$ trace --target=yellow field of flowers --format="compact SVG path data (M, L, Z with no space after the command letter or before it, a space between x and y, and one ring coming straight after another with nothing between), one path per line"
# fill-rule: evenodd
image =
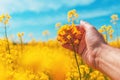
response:
M16 44L10 43L10 55L6 47L6 41L2 40L0 42L0 80L79 80L79 76L74 58L74 53L61 47L58 42L54 40L50 40L47 42L31 42L25 45L25 44L21 46L20 44ZM84 64L80 57L81 56L77 56L79 61L79 65L82 78L82 80L108 80L108 78L104 75L97 71L91 68ZM22 46L22 50L21 52L21 48Z
M74 57L74 52L73 52L62 47L60 43L56 40L49 40L45 42L41 41L35 42L37 41L33 40L32 41L25 44L23 40L24 33L18 33L19 43L16 43L9 41L7 33L7 25L9 21L10 17L7 13L6 15L1 15L0 18L0 23L6 25L4 26L5 38L1 39L0 40L0 80L80 80L79 75L79 73L77 68L78 66L80 70L81 80L110 80L108 77L98 71L91 68L85 64L84 63L79 55L76 55L78 61L78 65L76 65L76 61ZM112 40L112 35L114 31L112 28L112 26L107 26L103 25L99 31L104 35L106 41L108 42L108 38L111 38ZM119 47L119 40L117 37L117 40L115 40L109 43L111 45L115 47ZM113 20L115 21L111 21L116 25L115 20L117 20L117 19L116 15L113 15ZM50 32L46 31L42 34L49 36L47 34ZM72 37L68 36L68 39ZM78 43L78 41L74 42L77 43ZM58 26L61 24L57 24ZM77 14L76 16L78 16Z

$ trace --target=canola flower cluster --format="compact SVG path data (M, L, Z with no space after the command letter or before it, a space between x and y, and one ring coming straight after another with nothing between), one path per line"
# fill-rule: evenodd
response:
M78 70L76 65L76 61L74 58L74 52L71 51L63 48L59 43L57 40L49 40L45 42L41 41L38 41L38 42L34 39L29 42L26 44L24 44L24 38L23 40L24 33L18 33L17 35L19 40L21 41L21 44L13 42L8 39L8 36L4 37L6 38L0 39L0 80L80 80L80 78ZM78 44L83 32L81 30L79 33L78 28L75 24L73 24L75 18L70 20L72 20L72 25L63 25L63 27L62 28L60 23L55 26L59 26L59 35L58 39L61 43L65 44L65 43L69 43L72 38L74 44ZM81 80L110 80L108 77L98 71L91 68L85 64L84 63L79 55L76 55L78 62L79 67L81 76ZM6 25L9 23L9 19L11 18L9 14L1 15L0 16L0 23ZM74 15L72 14L76 12L75 10L68 12L69 15L68 18L71 18L71 15L78 17L77 16L79 15ZM118 47L117 41L116 40L109 43L109 44L113 46ZM106 27L107 31L113 34L113 32L109 30L113 29L109 26L109 29L107 25ZM46 31L42 33L46 34L45 35L49 33L50 32ZM106 30L101 30L102 33L106 32L104 31ZM71 33L72 34L64 33L67 32L67 31ZM4 27L7 28L7 26ZM7 33L8 32L4 33L7 34ZM109 35L107 34L106 34L107 36ZM66 37L66 38L63 37L67 36Z
M58 34L57 40L61 42L63 46L64 45L67 44L71 46L72 46L72 50L74 51L74 55L76 62L77 67L79 75L79 79L81 80L82 78L80 71L79 65L77 57L77 54L80 42L82 38L83 32L84 31L80 30L80 28L75 25L74 22L78 16L78 15L75 9L74 9L68 12L68 23L71 19L72 21L71 20L72 24L70 25L68 24L64 25L59 29Z
M11 17L9 14L3 14L1 15L0 16L0 22L6 24L4 25L8 24L9 20Z
M111 25L105 26L107 25L105 25L101 26L101 28L99 30L100 33L102 33L106 41L108 42L108 38L112 39L113 37L113 33L114 31Z
M24 32L20 33L19 31L17 35L20 39L20 37L24 36Z
M81 42L79 42L82 36L82 34L79 30L77 26L76 28L76 25L69 25L65 24L67 25L63 25L58 32L58 38L57 36L58 41L59 41L63 44L78 44Z
M70 10L67 15L68 16L67 19L68 17L68 22L70 22L74 23L74 22L78 17L79 16L75 9L71 10Z
M119 19L117 14L113 14L111 17L111 21L113 24L117 24L117 22Z
M57 23L56 26L59 26L60 28L59 27L58 34L58 38L57 36L58 41L59 41L63 44L74 44L79 45L79 43L80 43L83 32L84 31L80 31L79 27L74 24L75 19L79 16L78 15L75 9L74 9L68 12L68 21L72 20L72 24L70 25L71 24L66 24L62 26L60 27L60 25L60 23Z

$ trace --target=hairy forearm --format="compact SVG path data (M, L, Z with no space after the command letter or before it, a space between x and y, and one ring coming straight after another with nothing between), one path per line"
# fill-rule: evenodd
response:
M108 45L104 44L103 44L100 50L96 56L95 61L96 64L96 68L107 75L113 80L120 80L120 50L116 48L114 48Z

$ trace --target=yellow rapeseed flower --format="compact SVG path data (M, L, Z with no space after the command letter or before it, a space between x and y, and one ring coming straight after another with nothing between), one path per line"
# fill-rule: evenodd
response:
M0 16L0 22L2 22L4 18L2 17L4 16Z
M59 22L60 23L56 23L55 27L56 25L56 28L60 28L61 27L61 23Z
M61 31L60 35L65 35L66 34L65 31Z
M113 37L112 33L111 35L110 33L110 39L114 38Z
M74 44L79 44L79 40L77 38L74 42Z
M24 32L20 33L19 31L17 34L18 37L22 37L24 34Z
M4 16L8 19L10 19L12 17L8 14L7 14Z
M5 26L7 24L8 24L9 19L8 21L8 19L4 21Z
M76 17L77 19L79 16L77 13L73 15Z
M76 26L66 25L65 25L61 27L58 32L58 39L57 37L58 41L60 41L62 44L63 42L66 43L66 42L72 44L71 41L72 40L74 40L75 44L79 44L80 39L82 35L80 31L78 30ZM74 37L74 38L73 39L73 37Z
M105 25L101 26L101 28L99 30L100 33L102 33L106 41L109 36L111 40L113 36L112 35L114 31L111 25L105 26L107 25Z
M9 14L3 14L1 15L0 16L0 22L3 22L5 25L8 24L9 20L11 17Z
M113 27L110 25L108 25L106 28L107 32L108 31Z
M113 14L111 17L112 20L119 20L118 15L117 14Z
M70 34L69 36L68 34L67 39L70 40L71 38Z
M41 33L45 36L50 34L48 30L46 30Z
M117 24L117 22L119 19L118 15L117 14L113 14L111 17L111 21L113 24Z
M78 17L79 16L75 9L72 10L70 10L67 15L68 17L68 22L71 22L71 20L73 24L74 22Z
M76 10L74 8L72 11L71 9L68 13L68 18L72 18L74 15L75 13L76 15Z
M102 29L97 30L101 33L103 33L105 31Z

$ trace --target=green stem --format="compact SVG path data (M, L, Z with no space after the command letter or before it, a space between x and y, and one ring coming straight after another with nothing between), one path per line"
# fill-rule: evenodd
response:
M48 35L46 35L47 42L49 40L48 37Z
M119 38L118 29L117 25L115 25L116 29L116 32L117 36L116 34L117 38L117 43L119 47Z
M10 47L7 34L7 29L6 24L4 28L5 32L5 36L7 44L7 48L9 52L10 55Z
M104 28L105 31L106 43L108 43L108 37L106 28Z
M106 41L108 44L108 34L106 30Z
M74 45L72 44L74 52L74 55L77 66L80 79L81 80L81 75L80 71L79 64L77 57L77 53L76 53Z
M22 35L20 38L21 49L21 53L23 53L23 46Z

